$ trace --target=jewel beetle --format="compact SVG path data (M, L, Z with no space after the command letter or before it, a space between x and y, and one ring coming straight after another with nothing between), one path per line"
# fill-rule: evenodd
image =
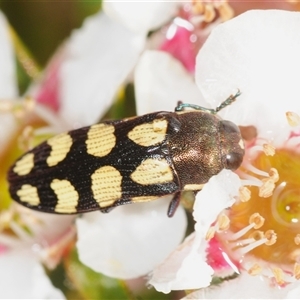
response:
M214 110L191 104L178 103L174 113L162 111L131 118L114 121L108 121L60 134L43 142L20 157L9 169L7 178L12 199L29 208L49 213L66 214L80 213L97 210L107 212L117 206L125 204L150 201L165 195L174 194L168 210L168 216L172 216L175 212L180 200L180 196L183 191L191 191L198 192L209 179L224 169L236 170L241 164L244 156L244 146L239 128L234 123L220 118L216 113L226 106L232 103L241 94L238 92L230 97Z

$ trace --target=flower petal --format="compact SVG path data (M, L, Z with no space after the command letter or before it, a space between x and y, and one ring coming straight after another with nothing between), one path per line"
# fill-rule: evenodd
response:
M224 282L218 286L213 286L210 288L202 289L189 294L182 299L246 299L284 299L289 291L291 290L291 285L284 288L275 287L268 284L268 279L264 279L259 276L251 276L246 273L233 280L228 281Z
M235 201L235 197L239 196L239 189L241 185L241 182L238 175L228 170L223 170L217 175L212 177L199 193L197 194L194 206L194 210L193 215L196 222L195 228L196 232L204 238L208 230L211 225L216 219L220 212L226 208L231 206Z
M155 268L149 282L156 290L164 293L168 293L172 290L183 290L194 289L208 286L210 284L213 273L213 269L206 263L204 258L205 254L205 242L200 245L198 240L195 236L195 234L190 234L185 240L162 264Z
M167 257L172 250L180 243L184 236L187 224L185 212L182 207L178 208L173 218L168 218L166 214L170 199L170 197L165 197L152 202L118 207L108 214L102 214L98 212L88 214L77 220L78 238L77 246L79 254L80 260L91 268L108 276L126 279L138 277L147 273Z
M53 286L40 263L36 259L32 252L28 251L19 251L16 250L12 251L6 251L5 253L1 253L0 258L0 274L1 290L0 294L2 299L65 299L63 293L58 289Z
M66 59L62 64L60 72L61 80L62 115L64 119L69 120L74 128L95 123L111 104L113 99L119 88L133 68L144 45L145 37L140 35L135 34L113 21L103 13L100 13L87 19L82 29L75 32L67 45L66 54Z
M158 291L168 293L172 290L186 290L206 287L210 284L212 276L214 272L212 268L206 263L206 255L207 243L205 239L206 233L211 224L215 221L219 213L225 208L232 205L234 201L233 197L238 195L238 190L240 186L240 178L234 173L228 170L224 170L216 176L212 177L197 196L194 206L194 217L197 222L195 226L196 232L189 236L185 240L162 264L155 268L151 277L149 284L153 285Z
M18 91L16 77L16 70L14 53L11 41L9 35L9 30L7 22L3 14L0 11L0 46L1 44L0 51L0 83L1 81L0 88L0 98L8 98L6 99L17 97Z
M202 96L194 81L193 77L187 72L180 62L173 58L170 54L160 51L145 51L141 57L135 69L135 86L136 102L138 114L143 114L161 110L172 111L177 104L178 100L188 103L196 103L201 105Z
M156 29L168 21L176 12L179 4L175 2L171 2L153 1L147 2L109 1L103 1L103 9L109 16L122 24L132 31L147 34L147 32L151 30Z
M300 13L276 10L254 10L245 13L215 28L200 51L197 58L196 81L208 102L215 106L225 99L234 89L239 88L242 94L236 103L223 111L223 116L241 125L256 125L260 136L274 140L275 144L280 143L287 137L290 129L285 117L286 110L299 112L300 88L299 90L300 64L299 56L300 50L300 37L298 33L300 26Z
M14 53L11 41L9 35L9 28L5 16L0 12L0 67L0 101L3 100L9 101L17 97L18 91L16 76L16 70ZM0 146L1 144L0 153L5 147L3 146L6 142L11 136L12 132L15 130L16 126L14 117L9 113L2 112L0 107L0 129L1 127L0 136Z

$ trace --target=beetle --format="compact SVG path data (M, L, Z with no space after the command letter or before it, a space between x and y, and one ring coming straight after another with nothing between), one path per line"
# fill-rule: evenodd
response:
M239 90L235 95L231 95L215 109L209 109L199 106L179 102L174 112L161 111L121 120L104 122L63 133L46 140L20 157L11 167L8 172L9 189L12 199L29 208L49 213L66 214L80 213L97 210L108 212L114 207L125 204L150 201L165 195L173 194L173 198L169 206L168 213L169 217L173 216L180 201L180 196L183 191L193 191L197 193L210 178L224 169L236 170L241 164L244 156L244 148L240 130L234 123L220 118L216 113L234 101L240 94Z

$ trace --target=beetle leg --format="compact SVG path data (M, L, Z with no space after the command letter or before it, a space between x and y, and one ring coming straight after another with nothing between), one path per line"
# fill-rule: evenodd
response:
M180 190L179 192L176 192L173 197L169 205L167 214L169 218L170 217L173 217L180 202L181 194Z

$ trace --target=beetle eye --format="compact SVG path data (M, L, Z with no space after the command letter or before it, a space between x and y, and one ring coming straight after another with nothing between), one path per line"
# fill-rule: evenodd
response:
M233 152L226 155L224 161L225 165L224 163L226 169L235 170L241 165L243 158L243 156L239 153L235 153Z

